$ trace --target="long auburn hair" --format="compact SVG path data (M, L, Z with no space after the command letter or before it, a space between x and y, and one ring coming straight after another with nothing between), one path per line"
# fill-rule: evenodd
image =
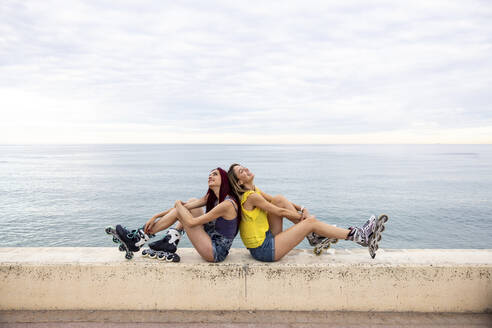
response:
M219 167L216 168L219 172L221 179L221 183L219 191L219 198L218 203L221 203L226 197L228 195L234 199L239 212L240 206L239 200L237 196L232 190L230 186L228 176L226 171ZM206 212L209 212L215 205L216 200L217 202L217 197L213 191L209 188L207 192Z

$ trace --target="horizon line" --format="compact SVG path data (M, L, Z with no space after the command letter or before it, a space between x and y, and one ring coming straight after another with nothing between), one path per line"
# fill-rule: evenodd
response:
M264 145L307 145L311 146L340 145L407 145L492 145L492 143L200 143L184 142L182 143L0 143L1 146L14 146L57 145L69 146L72 145L255 145L259 146Z

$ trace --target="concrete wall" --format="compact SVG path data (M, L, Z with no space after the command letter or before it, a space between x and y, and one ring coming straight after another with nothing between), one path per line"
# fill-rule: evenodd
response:
M317 257L308 250L295 250L278 263L263 263L253 260L245 249L233 249L225 262L218 264L205 263L193 249L180 249L182 263L168 263L142 257L138 254L129 262L116 248L0 248L0 310L224 310L364 311L427 312L492 312L492 250L379 250L375 260L371 260L366 249L340 250Z

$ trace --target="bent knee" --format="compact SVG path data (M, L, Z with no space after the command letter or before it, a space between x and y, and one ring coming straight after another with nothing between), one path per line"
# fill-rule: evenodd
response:
M311 216L309 217L302 221L302 222L306 222L306 224L315 224L317 221L318 223L318 221L315 216Z
M270 201L274 204L281 204L287 201L286 197L282 195L276 195L272 197L272 201Z
M204 260L211 263L216 263L214 255L213 250L208 250L210 251L200 252L199 253Z

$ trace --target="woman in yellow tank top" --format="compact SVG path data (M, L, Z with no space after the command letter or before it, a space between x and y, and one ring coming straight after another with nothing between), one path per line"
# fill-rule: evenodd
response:
M238 164L232 164L229 169L228 174L230 185L240 200L242 215L240 223L240 234L244 244L254 258L261 261L270 262L279 260L297 245L307 236L311 246L327 238L331 238L349 240L370 248L371 257L375 258L375 252L378 248L377 244L381 238L381 233L384 229L384 224L388 219L386 215L381 215L377 218L373 216L361 227L351 227L347 229L340 228L321 222L311 215L307 209L291 202L282 196L270 196L254 185L254 175L249 169ZM284 217L296 224L283 232L283 221Z

